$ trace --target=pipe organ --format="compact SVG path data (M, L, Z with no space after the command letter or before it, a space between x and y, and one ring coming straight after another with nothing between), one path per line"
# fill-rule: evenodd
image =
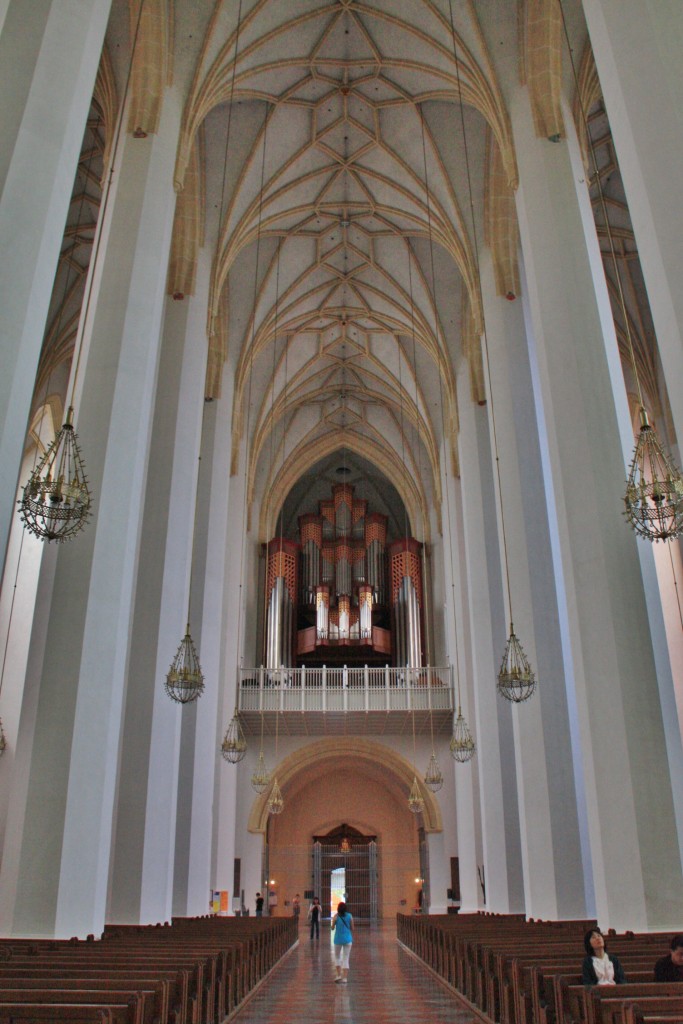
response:
M268 543L266 577L267 609L267 621L265 663L268 669L277 669L283 666L288 667L294 665L293 654L294 624L296 620L298 562L299 546L283 538L275 538Z
M418 667L422 665L423 605L421 564L422 544L410 536L387 543L387 516L369 510L367 501L354 498L354 486L344 482L333 487L331 500L319 501L318 512L298 516L298 540L275 538L267 546L265 663L271 669L298 664L320 664L342 662Z

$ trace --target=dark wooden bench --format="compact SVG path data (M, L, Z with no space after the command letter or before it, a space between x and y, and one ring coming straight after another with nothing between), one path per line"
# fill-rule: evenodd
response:
M398 914L398 938L440 976L460 992L486 1016L503 1024L592 1024L593 1005L577 974L583 957L583 935L597 924L594 920L554 922L525 922L516 917L500 915L432 916L425 919ZM653 983L653 965L668 945L672 933L617 935L611 931L607 936L609 952L619 957L630 982L637 985ZM567 1006L567 988L575 989L575 1005Z
M95 1024L221 1024L298 938L295 918L274 919L180 919L171 926L130 926L106 929L102 940L0 940L0 1024L12 1019L41 1021L89 1021Z
M74 1024L82 1022L86 1024L116 1024L117 1018L113 1017L111 1008L63 1004L59 1005L34 1003L35 1004L5 1004L0 1007L0 1024L11 1024L15 1021L27 1021L31 1024Z
M33 1020L35 1016L47 1020L51 1014L56 1019L72 1019L72 1009L80 1007L91 1014L91 1019L96 1019L96 1013L103 1009L109 1013L112 1024L153 1024L152 1001L147 993L108 993L104 990L95 991L85 990L64 990L59 992L51 988L46 989L38 988L29 991L23 988L7 989L0 994L0 1020L4 1017L13 1020L19 1018Z

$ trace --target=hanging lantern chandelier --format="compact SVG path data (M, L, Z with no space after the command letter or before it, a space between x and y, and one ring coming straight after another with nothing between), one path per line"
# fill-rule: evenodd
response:
M411 812L415 814L418 814L422 812L424 808L424 801L421 795L416 775L414 777L408 799L408 805Z
M663 449L643 407L640 411L641 426L630 468L624 500L626 519L638 535L653 542L677 538L683 531L683 479L672 459Z
M242 761L246 755L247 747L247 742L242 728L237 709L235 709L235 713L228 726L221 747L222 757L227 761L234 764Z
M263 751L261 748L258 758L256 767L251 777L251 786L257 793L261 794L266 791L271 782L272 775L271 771L267 768Z
M432 753L424 778L424 783L430 791L435 793L441 790L444 780L439 764L434 753Z
M459 763L465 763L471 760L474 756L476 749L475 743L459 706L457 715L454 721L452 737L449 746L450 753L454 760Z
M268 811L270 815L279 815L284 810L284 802L281 791L276 778L274 778L271 793L268 800Z
M182 704L190 703L198 699L204 691L204 679L195 646L190 633L190 626L188 621L185 635L179 646L165 679L165 688L169 697L176 702Z
M85 469L77 436L73 427L73 408L69 407L65 423L45 452L23 489L22 496L19 502L19 513L25 527L32 534L42 540L62 542L72 539L86 524L91 514L92 499L88 487Z
M514 703L520 703L531 697L536 687L536 681L534 673L519 641L514 631L512 622L509 636L498 675L498 691L504 697Z

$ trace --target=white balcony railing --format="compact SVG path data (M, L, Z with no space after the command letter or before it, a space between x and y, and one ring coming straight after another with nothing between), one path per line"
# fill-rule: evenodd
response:
M274 671L263 668L241 670L237 709L243 714L267 712L313 712L317 713L352 712L452 712L454 708L453 688L450 668L427 667L416 669L389 667L381 668L361 667L322 667L283 668Z

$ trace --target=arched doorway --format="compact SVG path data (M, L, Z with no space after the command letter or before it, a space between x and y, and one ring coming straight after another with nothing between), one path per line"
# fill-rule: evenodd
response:
M278 898L277 914L290 914L291 900L298 892L306 903L315 895L321 899L325 914L329 914L329 873L336 868L345 867L347 862L339 856L345 836L352 851L354 836L361 848L355 862L365 873L364 880L352 894L346 882L351 912L361 918L390 918L417 905L420 880L429 878L423 834L442 830L439 806L431 793L423 787L424 811L417 815L411 813L406 800L415 774L412 764L390 746L365 738L332 737L305 745L290 754L274 768L284 797L284 812L274 817L268 815L266 794L254 799L249 823L250 831L263 833L267 875L276 889ZM328 854L325 879L322 870L322 846L335 847ZM320 867L316 874L315 844L320 843Z
M343 823L325 835L313 837L312 859L313 867L313 890L320 895L324 916L334 911L338 902L344 900L352 906L355 919L377 920L379 883L377 839L376 835L367 835L347 824Z

